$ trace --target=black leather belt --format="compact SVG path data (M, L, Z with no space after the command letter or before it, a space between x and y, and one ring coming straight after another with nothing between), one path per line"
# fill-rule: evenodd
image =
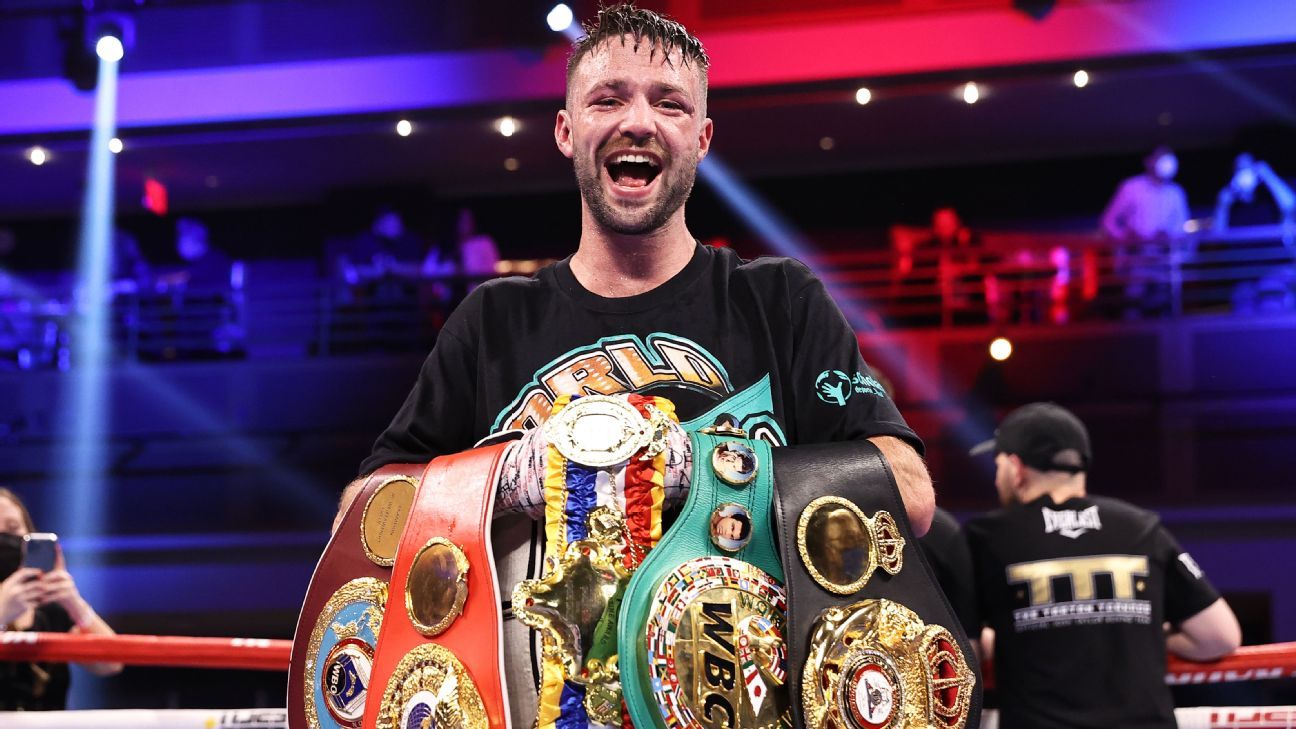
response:
M866 441L775 449L773 457L776 493L775 514L789 607L786 632L793 715L798 726L885 729L926 726L954 729L979 726L982 686L970 644L917 544L892 473L877 447Z

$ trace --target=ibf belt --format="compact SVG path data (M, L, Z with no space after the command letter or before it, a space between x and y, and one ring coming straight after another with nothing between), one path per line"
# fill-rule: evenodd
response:
M768 443L748 440L740 430L710 430L691 435L694 467L688 497L678 520L632 578L622 606L619 642L623 691L630 715L637 727L771 728L791 725L783 635L787 605L783 575L769 522L772 499L771 449Z
M288 695L288 722L290 729L356 729L361 726L376 645L381 629L391 569L424 465L399 464L382 467L368 478L332 536L316 566L296 627L291 656Z
M921 727L960 729L979 725L981 690L970 645L916 542L891 471L875 445L864 441L778 449L773 460L777 499L776 518L790 607L786 634L794 712L799 724L812 729L914 729Z
M489 526L494 502L496 473L507 442L435 459L427 466L396 554L383 624L370 676L371 694L364 711L363 729L390 729L420 727L479 729L508 726L507 697L502 675L502 619L489 537Z

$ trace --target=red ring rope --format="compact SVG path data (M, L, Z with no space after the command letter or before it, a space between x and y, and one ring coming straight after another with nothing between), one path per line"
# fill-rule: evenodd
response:
M112 662L135 665L287 671L292 641L271 639L217 638L129 635L108 636L0 631L0 661L91 662ZM1213 662L1197 663L1171 657L1168 664L1167 682L1171 684L1204 684L1296 677L1296 642L1242 647L1232 654ZM987 686L993 685L993 666L989 661L982 667Z
M9 631L0 633L0 661L84 662L106 662L139 665L284 671L288 670L291 640L123 635L110 636Z

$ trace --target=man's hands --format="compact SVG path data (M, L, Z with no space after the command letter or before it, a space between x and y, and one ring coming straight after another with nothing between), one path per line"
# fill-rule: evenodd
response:
M897 483L910 522L915 534L921 537L929 530L935 511L934 487L924 461L909 444L893 436L876 436L868 439L877 446L890 466Z
M369 476L365 476L356 479L347 485L343 491L341 496L338 510L334 518L331 528L331 534L336 532L341 523L343 517L353 501L362 489Z

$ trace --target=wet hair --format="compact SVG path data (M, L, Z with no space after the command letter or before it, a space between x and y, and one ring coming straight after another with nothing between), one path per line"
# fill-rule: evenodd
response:
M650 60L659 49L663 53L666 63L671 63L671 53L679 51L684 66L693 66L698 70L704 96L707 88L707 71L710 62L701 42L680 23L668 16L634 6L632 2L600 7L595 20L582 23L585 35L574 43L568 61L566 74L568 85L581 61L600 45L618 39L624 46L627 35L633 37L635 52L646 40L650 46Z
M23 519L27 531L31 533L36 531L35 526L29 512L20 497L8 488L0 487L0 499L7 499L16 505Z

